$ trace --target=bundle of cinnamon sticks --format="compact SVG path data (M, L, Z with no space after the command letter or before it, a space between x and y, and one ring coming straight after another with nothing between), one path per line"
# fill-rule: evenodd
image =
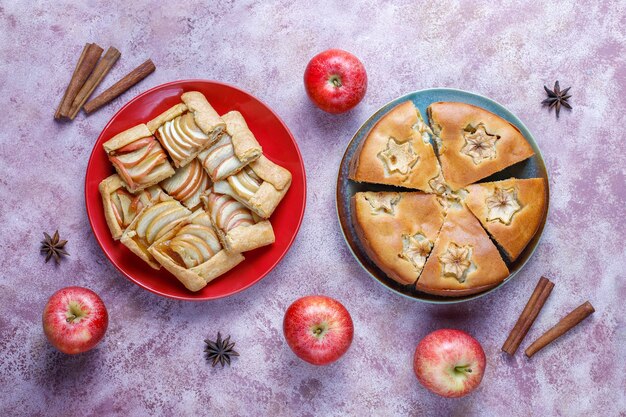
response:
M82 107L88 115L89 114L116 98L153 72L156 68L150 59L144 62L97 97L87 102L91 95L121 56L120 52L114 47L110 47L102 57L103 48L94 43L87 43L83 49L61 101L54 115L55 119L67 118L73 120Z
M548 279L542 276L509 336L502 347L502 350L510 355L514 355L522 341L528 332L548 298L555 284ZM595 310L589 301L587 301L581 305L563 318L554 326L546 332L528 347L525 351L525 355L529 358L546 346L570 330L594 312Z

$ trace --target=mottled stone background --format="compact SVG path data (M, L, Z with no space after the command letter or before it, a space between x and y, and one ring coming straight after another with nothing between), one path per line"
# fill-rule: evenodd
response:
M626 415L625 287L625 218L626 5L624 1L441 2L290 2L199 2L103 1L6 1L0 1L0 249L0 416L120 415L329 416L445 416L552 416ZM188 304L158 297L129 282L110 265L94 239L84 209L83 179L88 157L99 131L124 102L154 85L185 78L215 79L237 85L267 102L290 127L303 153L309 180L306 216L296 242L280 265L256 286L225 300ZM529 126L541 148L551 177L551 209L541 244L524 271L501 290L473 302L445 307L414 302L386 291L360 269L341 238L335 212L334 185L339 162L348 140L364 120L384 103L411 91L440 86L479 92L505 105ZM489 361L484 381L475 394L455 401L438 398L422 388L412 374L411 357L419 339L441 326L467 330L483 344ZM297 359L285 344L281 329L283 312L294 299L315 292L339 298L352 313L356 328L354 343L344 358L331 366L316 368ZM104 83L104 88L150 56L158 71L102 111L67 124L53 122L53 115L84 42L117 46L123 56ZM93 352L75 357L61 355L48 345L41 328L41 312L48 297L60 287L79 284L96 290L108 305L111 321L105 340ZM303 91L302 74L310 56L331 46L350 50L362 59L370 75L367 97L354 111L341 116L326 115L312 106ZM598 312L568 335L528 361L521 352L509 359L499 349L533 288L542 273L556 282L556 288L521 349L587 298ZM241 355L230 369L212 369L202 357L203 339L220 331L231 334ZM69 241L70 258L58 267L44 263L37 250L42 233L58 228ZM573 112L564 112L559 120L540 105L544 86L557 80L572 88Z

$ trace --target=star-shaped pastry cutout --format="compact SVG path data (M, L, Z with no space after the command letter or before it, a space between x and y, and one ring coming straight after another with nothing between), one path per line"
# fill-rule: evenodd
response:
M475 128L468 126L465 130L464 136L465 140L465 144L461 150L462 153L472 158L473 162L477 165L486 160L495 159L497 155L496 150L496 143L500 137L496 135L492 135L487 132L483 124L480 124Z
M403 235L403 251L398 256L410 262L418 272L422 270L431 251L433 246L432 242L426 238L424 234L420 233L416 233L414 236L407 235Z
M517 193L515 188L504 189L496 187L493 194L485 200L488 210L487 221L499 221L506 225L510 224L515 213L516 213L522 208L517 199Z
M467 194L467 190L461 189L454 192L452 189L446 182L441 170L437 176L429 180L429 185L432 191L437 195L439 204L447 211L450 207L460 208L462 202Z
M384 162L389 173L397 172L403 175L407 175L411 169L418 161L419 157L415 152L410 141L401 144L392 137L390 137L388 141L386 149L380 152L378 155Z
M439 260L443 268L443 277L451 277L456 279L461 283L465 282L467 272L471 265L472 248L468 245L460 246L453 242L448 245L446 252L439 256Z
M378 214L382 212L394 215L394 207L398 202L401 198L399 193L370 192L365 195L365 197L372 209L372 214Z

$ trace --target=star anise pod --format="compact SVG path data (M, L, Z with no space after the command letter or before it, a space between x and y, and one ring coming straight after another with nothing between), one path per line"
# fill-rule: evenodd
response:
M206 359L211 362L214 368L219 362L223 368L225 364L231 365L231 357L235 356L239 356L239 353L233 350L235 342L230 342L230 336L222 340L221 333L218 332L216 342L206 339L205 340L206 346L204 350L206 353Z
M556 112L556 116L558 119L560 112L561 106L571 110L572 108L568 101L571 96L567 94L571 87L569 87L561 91L558 80L556 81L554 86L554 90L551 90L544 85L544 88L548 96L542 103L545 106L549 106L549 110L554 107Z
M48 234L44 232L44 237L45 239L41 241L41 245L40 249L41 253L46 255L45 262L47 263L53 256L57 265L60 263L60 259L64 256L69 256L69 254L64 248L68 240L60 240L59 233L57 229L52 237Z

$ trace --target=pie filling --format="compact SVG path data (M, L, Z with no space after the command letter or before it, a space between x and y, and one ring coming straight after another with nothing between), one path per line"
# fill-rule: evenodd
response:
M192 213L177 201L170 201L162 202L148 208L142 212L136 224L135 229L138 237L146 241L149 246L163 236Z
M110 194L110 202L112 211L119 226L124 229L130 224L135 217L145 206L158 200L162 192L157 186L151 187L136 194L132 194L123 188L117 189Z
M402 175L408 175L411 170L417 163L419 159L419 155L414 150L410 141L402 143L398 142L395 138L390 137L387 143L387 147L377 155L383 162L385 170L385 175L389 176L396 172Z
M472 261L473 249L471 245L460 246L453 242L451 242L444 253L438 256L440 262L442 266L442 276L445 278L454 278L460 283L464 283L469 273L474 271L476 268Z
M460 152L470 157L475 165L479 165L486 160L492 160L497 158L496 143L501 137L497 135L492 135L487 132L483 123L480 123L475 127L470 124L463 129L463 136L466 142Z
M417 272L416 277L419 277L422 271L430 253L433 247L433 242L427 239L423 233L419 232L414 235L402 235L403 247L403 251L397 256L410 262Z
M198 156L204 167L214 180L221 179L240 168L242 162L235 156L231 137L226 134L221 137L219 141L209 148L201 152Z
M212 227L208 225L191 223L182 227L170 241L169 246L170 256L178 263L188 268L192 268L206 262L222 249L220 242Z
M228 195L211 192L205 199L206 207L213 222L219 229L227 233L231 230L241 226L248 226L256 224L256 219L249 209L235 199Z
M226 179L230 185L237 194L246 200L251 199L259 189L263 181L254 172L250 167L246 167L238 173L230 176Z
M194 120L193 114L188 112L171 120L164 123L158 130L158 135L161 142L172 158L180 161L185 159L195 151L205 145L210 138L196 124Z
M395 210L395 206L401 199L401 195L398 193L372 192L367 192L364 197L366 201L370 204L371 208L371 213L375 215L385 213L393 215Z
M161 182L160 184L167 193L177 200L181 201L186 206L192 208L196 206L200 203L200 195L210 186L210 181L207 174L202 167L201 162L196 159L184 167L178 169L173 176Z
M117 168L120 175L127 184L131 188L137 185L147 184L155 179L155 171L160 175L163 169L168 169L167 156L154 137L143 138L114 151L110 156L110 160Z
M463 189L455 191L446 183L441 170L438 175L430 180L429 181L429 185L434 193L438 194L438 202L446 211L451 208L456 209L461 209L463 201L468 194L467 190Z
M517 192L515 188L510 188L506 189L495 187L494 192L491 196L487 197L485 201L488 211L487 217L486 221L491 222L498 221L506 225L510 225L514 215L522 209L522 207L517 198Z

